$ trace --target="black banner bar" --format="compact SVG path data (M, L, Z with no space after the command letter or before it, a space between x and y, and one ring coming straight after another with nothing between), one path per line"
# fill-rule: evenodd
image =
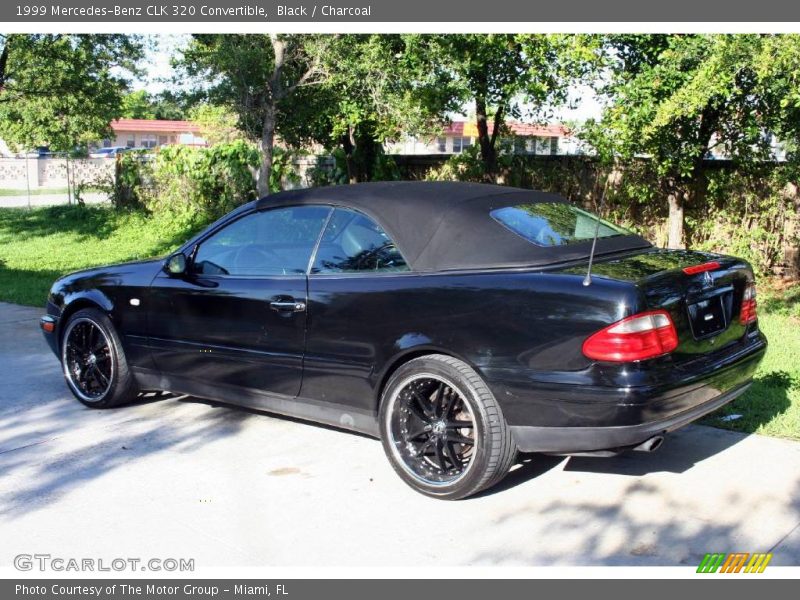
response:
M781 0L702 2L694 0L673 0L669 2L644 2L640 0L573 0L569 2L502 0L461 0L457 2L450 0L333 0L329 2L261 0L170 0L163 2L152 0L8 0L0 4L0 21L33 23L58 22L289 22L302 23L351 22L435 22L439 23L562 22L800 22L800 3Z
M659 580L453 580L425 579L368 580L327 579L303 580L187 580L152 579L148 580L4 580L0 586L0 596L6 600L161 600L343 600L347 599L416 600L455 598L459 600L480 600L510 598L602 598L605 593L624 598L638 597L656 600L703 594L730 599L778 594L795 595L796 581L742 576L699 575L691 579Z

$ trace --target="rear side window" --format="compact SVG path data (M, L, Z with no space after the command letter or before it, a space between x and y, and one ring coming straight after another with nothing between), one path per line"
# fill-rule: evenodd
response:
M627 230L607 222L592 214L581 209L565 203L532 203L496 209L490 212L492 218L528 241L540 246L560 246L593 239L599 221L598 238L605 238L631 234Z
M319 246L311 273L401 272L410 270L394 243L379 225L361 213L345 209L335 209L329 221Z

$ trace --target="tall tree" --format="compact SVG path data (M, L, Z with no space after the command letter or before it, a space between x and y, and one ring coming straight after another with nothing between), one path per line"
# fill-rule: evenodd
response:
M344 154L349 182L368 181L378 175L383 142L404 135L432 135L444 123L447 113L461 107L450 85L449 78L428 55L419 35L342 35L330 40L319 60L327 78L319 85L305 88L299 92L298 101L292 103L291 110L284 111L282 136L289 142L298 145L309 142L317 143L330 150L340 148Z
M702 184L700 176L703 160L718 146L728 157L745 164L769 158L770 146L767 134L774 123L775 105L770 93L770 74L757 68L758 57L762 57L768 36L750 35L624 35L608 37L607 45L612 63L610 80L601 88L610 101L601 122L589 126L589 136L602 156L612 159L630 159L639 155L652 161L669 208L668 245L674 248L684 247L684 210L686 204L696 198Z
M136 72L136 64L143 54L138 38L122 35L11 34L0 37L0 136L13 146L24 148L48 146L55 150L69 150L109 135L109 123L121 115L122 97L128 86L126 75Z
M326 77L320 59L332 36L267 34L251 35L194 35L190 44L177 63L205 89L208 99L214 104L230 107L238 116L240 129L260 141L262 159L257 178L257 190L260 195L268 195L274 151L275 138L279 130L279 116L282 109L296 100L298 91L305 87L320 84Z
M480 153L487 175L491 178L497 168L497 142L503 133L506 118L548 118L546 110L566 101L571 87L595 68L599 58L599 38L594 36L523 34L467 34L423 36L420 41L442 74L449 78L449 85L460 102L474 108Z

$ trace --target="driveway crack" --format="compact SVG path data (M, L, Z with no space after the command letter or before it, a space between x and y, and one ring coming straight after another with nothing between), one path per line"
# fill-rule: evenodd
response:
M773 553L775 549L779 546L790 536L796 531L800 528L800 522L799 522L775 543L768 551L768 553Z

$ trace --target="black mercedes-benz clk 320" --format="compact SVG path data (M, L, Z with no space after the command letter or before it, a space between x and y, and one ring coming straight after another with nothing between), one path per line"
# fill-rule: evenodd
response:
M106 408L130 402L142 391L164 390L267 410L379 436L393 468L414 489L437 498L466 498L500 481L512 466L517 452L608 455L628 449L654 450L668 433L726 404L746 390L767 346L758 326L753 272L744 260L705 253L656 249L647 241L545 192L476 184L407 182L364 184L283 192L239 207L190 240L168 258L91 269L63 277L54 283L40 327L61 362L69 390L88 407Z

